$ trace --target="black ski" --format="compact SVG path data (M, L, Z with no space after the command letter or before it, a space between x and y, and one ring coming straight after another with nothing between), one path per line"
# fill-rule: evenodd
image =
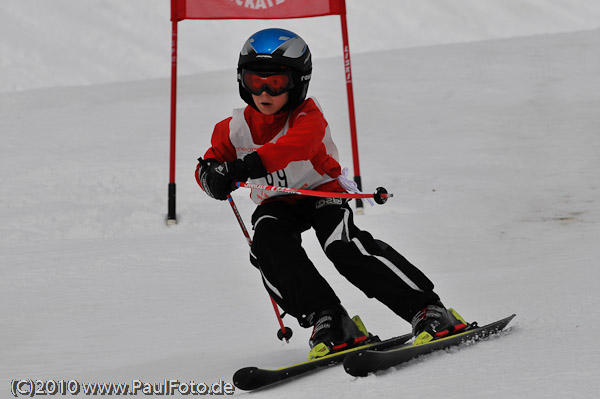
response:
M400 346L404 344L412 338L412 333L400 336L381 341L377 341L343 351L338 352L324 357L277 369L264 369L256 367L246 367L239 370L233 375L233 382L236 387L243 390L254 390L266 387L293 379L324 367L334 365L342 362L347 355L359 353L368 350L372 351L383 350Z
M467 331L444 338L438 339L425 344L415 346L407 345L399 348L382 351L377 351L367 350L356 353L349 354L343 361L344 369L350 374L354 376L366 376L370 373L390 368L434 351L444 349L461 344L468 341L473 342L480 340L503 329L517 315L513 315L481 327L475 324L470 326Z

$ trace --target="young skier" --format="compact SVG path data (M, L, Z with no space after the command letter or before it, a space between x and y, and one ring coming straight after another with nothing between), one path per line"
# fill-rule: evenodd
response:
M415 343L421 343L463 330L467 325L453 309L446 309L433 289L434 285L424 274L390 246L355 226L351 208L346 200L327 198L304 197L269 191L251 190L250 197L258 206L252 216L254 235L250 254L252 264L260 270L265 288L283 310L296 318L302 327L312 327L309 358L314 358L357 345L366 339L365 332L351 319L328 282L320 275L302 247L301 233L313 228L323 250L339 272L371 298L375 298L412 325ZM216 124L212 135L211 144L196 168L196 179L201 188L212 198L223 200L234 190L236 181L343 193L353 185L342 171L328 125L317 101L306 97L312 70L311 53L303 39L294 33L283 29L265 29L254 34L246 41L239 55L237 74L240 96L249 105L242 109L235 109L232 116Z

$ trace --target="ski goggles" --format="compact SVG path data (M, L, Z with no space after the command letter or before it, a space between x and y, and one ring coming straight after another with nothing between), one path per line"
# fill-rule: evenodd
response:
M258 96L265 90L269 95L274 96L280 95L294 87L292 73L289 71L265 72L251 71L252 70L243 69L240 78L242 85L246 90L253 94Z

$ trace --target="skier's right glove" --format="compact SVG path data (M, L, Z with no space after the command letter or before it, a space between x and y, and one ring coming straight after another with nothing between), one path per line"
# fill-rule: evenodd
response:
M232 165L226 162L220 163L214 159L209 159L205 160L198 158L199 163L196 174L197 180L203 190L211 197L220 200L225 200L230 193L236 188L231 185L237 180L245 181L248 176L242 176L241 170L233 170Z
M238 181L244 182L250 178L259 178L267 175L267 172L263 165L257 152L253 152L245 157L243 160L237 159L235 161L220 163L214 159L198 159L199 163L196 172L196 178L198 183L205 192L211 197L220 200L226 200L228 195L237 188L234 183Z

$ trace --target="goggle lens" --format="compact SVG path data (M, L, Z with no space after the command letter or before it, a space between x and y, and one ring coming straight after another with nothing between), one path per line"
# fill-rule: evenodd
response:
M290 73L282 73L278 72L270 73L263 73L245 70L242 71L242 84L249 92L255 95L259 95L264 91L273 96L280 95L294 87Z

